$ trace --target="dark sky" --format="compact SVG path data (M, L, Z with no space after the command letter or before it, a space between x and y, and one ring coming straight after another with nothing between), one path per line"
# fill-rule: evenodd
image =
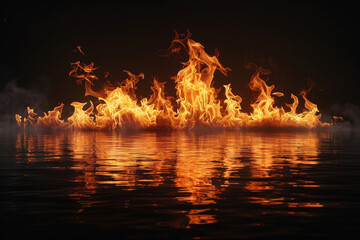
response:
M128 70L136 74L143 72L146 79L138 83L138 95L149 96L152 76L157 76L162 81L167 81L168 92L173 93L170 77L176 74L182 66L173 58L160 57L157 52L168 47L174 35L173 30L184 32L189 29L194 40L200 42L208 53L214 54L216 47L220 53L220 62L233 70L227 78L216 74L215 87L231 82L234 92L244 98L244 106L253 98L247 86L252 72L244 68L247 63L252 62L271 69L269 84L276 84L276 90L283 91L290 98L290 92L297 94L303 89L309 87L309 82L314 81L314 87L309 96L311 100L318 104L320 109L328 109L335 103L350 103L360 105L358 92L359 80L358 68L359 62L358 11L354 1L348 2L315 3L303 1L299 2L255 1L103 1L86 2L61 1L53 3L22 2L15 2L1 8L1 53L0 57L1 73L1 89L12 79L16 79L20 87L37 89L47 95L51 106L63 102L67 104L74 100L83 100L83 88L67 77L71 62L81 60L87 63L94 61L96 66L100 66L98 73L109 71L115 79L122 80L125 76L123 70ZM83 46L86 56L73 52L77 45Z

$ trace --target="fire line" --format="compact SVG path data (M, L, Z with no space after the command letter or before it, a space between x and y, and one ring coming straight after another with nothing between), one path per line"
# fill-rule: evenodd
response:
M225 93L225 100L221 101L218 97L218 90L213 87L214 72L219 71L226 76L230 69L222 66L217 57L208 55L201 44L187 37L181 39L177 33L175 38L172 42L169 52L178 52L181 48L185 48L188 54L188 60L174 78L176 91L175 102L171 97L166 95L164 84L156 79L153 80L152 95L148 98L138 99L135 93L137 82L144 78L144 74L136 75L127 71L128 77L122 82L115 85L108 83L99 91L93 90L94 82L99 79L94 73L94 63L84 64L79 61L71 64L70 77L74 77L79 84L84 84L85 90L85 96L92 96L100 102L95 106L90 99L88 108L84 109L87 103L75 102L70 103L74 108L74 113L66 119L61 118L63 103L42 116L37 115L31 107L27 108L28 116L23 118L17 114L15 116L18 126L24 128L79 129L91 129L95 130L110 129L156 129L160 128L171 129L192 129L196 127L224 128L231 129L267 127L274 128L299 128L310 129L322 127L327 127L332 124L320 121L321 116L316 104L309 101L304 90L300 94L305 102L305 109L299 112L298 108L299 100L295 95L291 94L293 102L285 105L287 109L275 105L275 97L284 97L282 92L273 92L275 85L270 86L260 77L270 73L259 66L252 76L249 85L251 90L258 93L257 99L251 104L252 112L246 113L241 111L242 98L232 92L231 84L224 85ZM79 46L80 53L84 54Z

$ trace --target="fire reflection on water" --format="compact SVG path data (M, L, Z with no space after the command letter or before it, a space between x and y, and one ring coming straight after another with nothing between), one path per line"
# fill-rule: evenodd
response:
M69 194L70 198L78 201L81 207L79 213L93 205L92 196L96 194L98 189L111 185L116 187L120 190L131 191L144 188L151 188L155 189L165 185L177 190L174 197L179 204L185 204L190 206L188 210L179 211L187 216L186 228L198 224L216 223L216 203L222 199L222 195L227 189L237 185L237 189L247 192L247 201L252 204L283 206L290 209L294 207L323 207L322 203L316 202L300 202L295 198L284 197L286 185L292 188L320 187L309 175L306 179L300 177L304 168L311 168L318 163L319 149L323 135L309 132L303 133L254 133L228 132L205 134L198 134L190 132L170 132L166 133L146 132L126 135L118 133L92 132L78 132L74 131L42 134L19 133L17 139L18 158L26 159L29 164L39 161L69 161L67 168L74 172L74 177L71 181L76 184ZM124 207L128 207L130 202L126 201Z

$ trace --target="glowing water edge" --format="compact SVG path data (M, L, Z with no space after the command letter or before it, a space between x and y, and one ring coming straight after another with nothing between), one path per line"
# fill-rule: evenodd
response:
M305 132L225 132L202 134L191 132L146 132L131 134L75 131L75 132L29 133L23 132L3 134L0 140L2 236L8 239L23 238L51 239L58 238L65 239L70 237L82 239L89 237L129 239L318 239L341 238L356 231L359 225L360 139L357 135L345 134Z

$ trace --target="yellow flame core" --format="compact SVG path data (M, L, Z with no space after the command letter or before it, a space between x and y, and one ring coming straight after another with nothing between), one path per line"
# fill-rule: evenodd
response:
M255 102L251 105L254 110L250 113L241 112L241 97L233 94L230 84L224 85L225 91L225 101L220 101L218 97L219 90L212 86L215 71L218 70L225 75L230 69L222 66L217 57L208 55L201 44L188 38L184 39L175 38L173 42L179 43L187 49L189 57L182 70L174 77L177 97L175 102L165 94L164 84L155 79L151 88L153 93L149 98L137 99L135 92L138 81L144 78L143 74L135 75L127 71L124 71L130 76L117 86L108 83L99 91L94 91L92 87L98 78L94 73L94 62L88 65L78 62L73 63L69 76L74 77L78 83L84 83L85 89L85 96L95 97L99 103L95 106L90 100L88 108L84 109L86 103L75 102L71 104L74 108L74 113L68 119L61 119L63 104L46 113L42 117L37 115L32 108L28 108L28 117L15 116L18 126L25 127L29 124L34 127L39 127L73 129L120 129L124 128L145 129L163 128L174 129L190 129L197 127L234 128L261 127L269 127L286 128L290 127L305 128L325 127L331 124L321 122L317 105L309 101L306 96L306 91L302 91L301 95L305 102L305 109L300 113L296 113L299 101L295 95L291 94L294 103L285 105L291 110L287 111L282 107L277 107L273 96L280 97L285 95L280 92L273 92L274 85L268 86L265 81L261 79L261 75L270 73L259 67L254 73L249 84L250 89L259 94ZM179 48L172 47L169 52L178 52Z

